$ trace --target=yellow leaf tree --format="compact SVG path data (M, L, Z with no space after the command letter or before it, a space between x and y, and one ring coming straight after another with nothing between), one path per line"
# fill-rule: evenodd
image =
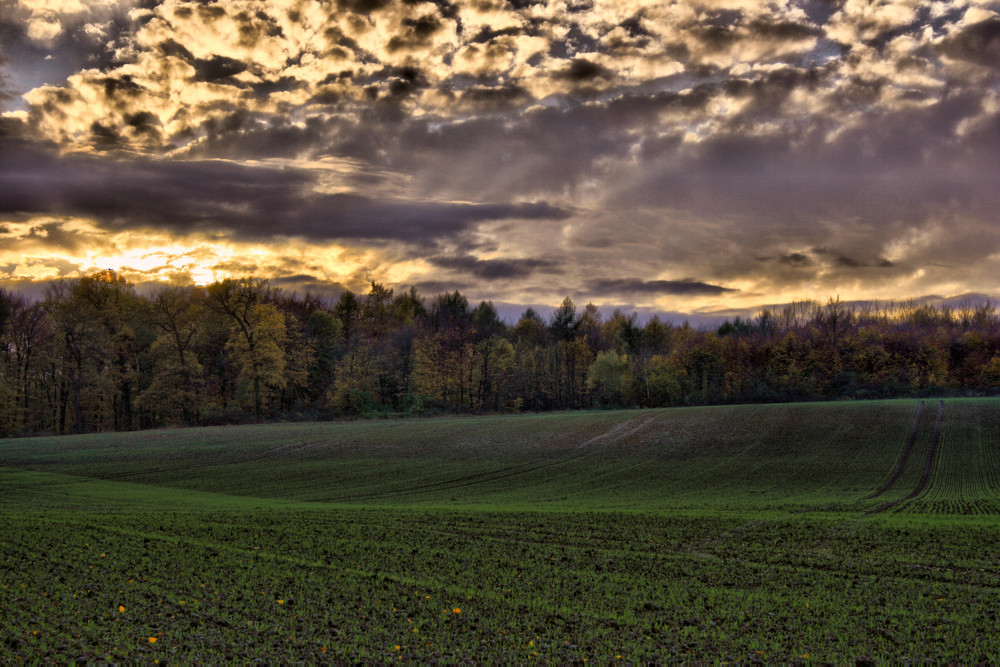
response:
M272 304L263 303L254 305L247 310L245 321L233 325L226 346L238 371L238 396L251 396L255 418L261 419L265 398L284 387L286 360L284 346L287 335L284 315Z

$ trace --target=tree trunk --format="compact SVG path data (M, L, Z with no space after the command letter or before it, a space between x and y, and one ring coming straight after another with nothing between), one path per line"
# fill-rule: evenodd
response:
M253 379L254 407L255 418L257 422L261 421L262 415L261 389L260 384L260 379L258 375L255 375Z
M73 378L74 412L75 433L79 434L83 432L82 405L81 399L82 379L82 369L78 362Z

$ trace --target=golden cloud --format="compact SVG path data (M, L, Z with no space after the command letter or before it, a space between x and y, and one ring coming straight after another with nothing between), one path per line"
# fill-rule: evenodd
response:
M138 229L116 232L104 230L94 220L65 218L39 217L28 220L0 223L0 281L44 280L79 277L103 269L113 269L132 282L172 282L204 284L245 273L274 278L307 274L318 284L350 285L360 290L373 275L391 282L413 281L425 277L428 266L420 260L402 260L389 252L292 238L281 238L264 243L238 241L223 234L201 234L173 235L151 229Z

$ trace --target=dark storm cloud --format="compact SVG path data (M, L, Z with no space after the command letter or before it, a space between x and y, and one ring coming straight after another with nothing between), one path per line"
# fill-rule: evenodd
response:
M872 268L893 268L895 263L883 258L875 258L868 260L862 259L825 248L815 248L811 250L814 255L827 258L828 261L836 267L849 269Z
M25 238L31 240L43 241L47 245L55 246L72 252L89 246L90 238L85 234L71 230L67 230L61 222L48 222L33 226Z
M490 42L498 37L511 36L516 36L524 33L525 29L521 27L511 27L500 29L495 29L489 26L484 26L477 34L468 41L474 44L484 44Z
M348 11L364 15L386 8L392 4L392 0L337 0L338 7L343 11Z
M729 292L739 292L737 290L690 279L680 280L657 280L645 281L638 279L610 279L593 281L587 284L589 294L600 296L627 294L631 295L694 296L717 295Z
M295 274L293 275L281 276L270 279L271 283L279 287L292 289L310 286L320 286L324 282L319 278L309 274Z
M702 94L706 97L725 94L737 99L749 99L749 104L732 125L736 126L748 119L758 118L765 114L770 115L779 114L782 106L794 92L801 89L814 90L828 74L821 69L813 68L782 67L752 79L746 78L734 78L726 80L720 87L704 86Z
M200 134L202 139L187 146L183 151L186 158L220 158L236 160L270 157L275 158L293 158L303 155L311 155L319 148L329 151L329 136L342 131L348 136L348 140L356 140L356 135L350 134L335 122L312 117L304 123L294 123L289 119L233 107L229 112L208 118L190 134Z
M10 101L16 97L16 95L10 87L10 80L8 76L2 72L2 69L0 69L0 110L4 109ZM2 61L0 61L0 68L3 67Z
M800 253L790 253L779 257L778 258L778 262L785 265L796 266L810 266L813 262L809 257Z
M1000 69L1000 18L994 17L967 27L943 40L938 48L944 55L993 68Z
M1000 244L1000 233L995 224L995 211L1000 209L1000 190L996 175L1000 166L1000 119L994 114L981 116L989 93L957 91L932 105L888 110L843 129L816 116L810 126L792 126L784 133L754 137L748 133L718 134L696 144L649 153L643 181L623 182L613 205L631 211L640 203L669 211L668 216L697 221L672 233L671 246L684 245L701 258L701 275L716 281L751 280L763 286L759 289L815 289L818 283L833 292L849 284L875 291L923 269L939 276L963 273L958 267L987 262ZM700 224L718 229L719 243L698 240ZM753 257L772 256L776 248L785 252L779 263L757 262ZM806 248L832 249L809 260ZM733 119L733 128L749 127L753 119ZM938 231L951 225L957 233L945 234Z
M669 94L663 99L632 98L632 105L626 99L614 104L567 108L536 108L519 120L493 115L484 115L459 123L442 125L420 120L410 122L399 135L402 167L412 172L430 192L451 193L458 198L509 197L513 193L530 196L538 190L559 192L592 175L595 161L626 157L630 148L625 128L649 122L670 105L683 106L688 96Z
M209 221L217 214L223 214L223 223L232 223L238 217L235 211L226 214L226 208L255 201L264 204L281 197L281 192L304 185L300 177L274 170L258 170L222 163L160 163L149 161L117 161L78 156L60 157L39 149L9 142L0 153L0 179L11 186L0 193L0 213L44 213L102 217L117 226L138 225L143 218L149 223L181 228L195 226L201 221Z
M508 219L553 220L565 219L570 213L544 203L532 204L464 204L375 200L359 195L340 194L309 198L301 211L293 211L288 218L292 233L312 238L341 239L345 238L398 240L417 243L458 235L479 222Z
M7 185L0 193L0 213L69 215L97 218L102 226L119 230L150 225L178 232L228 230L238 237L301 236L317 240L346 239L401 240L418 243L459 234L478 222L504 219L557 220L566 218L570 212L544 203L496 204L464 204L378 200L355 194L318 194L312 191L313 179L309 173L290 169L255 168L220 162L188 162L114 161L83 157L60 157L8 140L0 153L0 181Z
M608 69L602 66L584 58L574 58L569 65L569 66L557 73L557 77L579 83L586 82L599 78L608 78L613 75Z
M743 10L727 9L706 12L696 20L683 27L698 43L691 55L698 59L713 55L733 52L744 46L749 46L763 52L767 51L776 57L787 51L789 57L796 57L793 45L824 36L824 30L816 25L786 16L756 16Z
M821 36L824 32L817 27L791 21L780 21L774 22L766 20L758 19L747 24L747 32L751 38L760 38L768 40L789 40L796 41Z
M13 142L24 135L28 131L24 123L17 118L0 116L0 150L8 142Z
M700 211L704 215L738 215L740 219L764 222L777 217L787 224L861 217L873 224L924 214L933 206L998 201L993 169L1000 166L995 140L983 141L981 135L956 141L955 130L963 120L978 114L982 104L980 96L958 94L928 110L906 110L884 114L879 120L841 132L835 143L827 140L821 126L775 136L719 135L686 150L681 162L669 144L664 154L648 154L651 164L644 183L627 185L621 194L622 202L645 202Z
M432 36L443 28L443 23L434 15L425 15L415 19L406 18L402 19L403 34L393 36L387 43L387 48L390 53L403 50L418 50L428 45Z
M838 255L833 258L835 265L839 267L852 269L855 268L861 268L867 266L867 264L848 256L842 255Z
M125 114L123 118L125 124L133 128L138 135L147 135L150 139L154 141L158 140L162 133L161 131L162 125L158 116L148 111L137 111L139 112Z
M157 48L161 55L176 57L187 62L192 63L196 60L195 56L191 53L189 49L171 38L160 43Z
M197 81L234 83L232 77L247 70L247 66L244 62L223 56L215 56L210 59L194 59Z
M558 264L553 261L541 259L494 259L484 260L468 255L454 257L436 256L428 258L431 263L439 267L458 271L469 274L482 279L492 280L501 279L519 279L526 278L538 272L552 273L558 271Z
M700 40L709 51L723 51L729 49L739 39L739 35L731 26L725 25L706 25L708 26L698 27L692 31L695 37Z
M470 288L475 288L476 285L460 281L430 280L413 282L412 286L422 295L435 295L447 293L457 290L465 294L469 294Z
M481 110L494 110L513 109L523 104L532 98L526 90L519 86L508 84L493 87L481 86L475 86L462 91L459 100Z

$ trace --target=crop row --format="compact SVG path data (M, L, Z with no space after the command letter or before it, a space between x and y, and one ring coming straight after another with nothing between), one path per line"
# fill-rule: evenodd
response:
M938 413L937 401L927 401L921 414L917 400L859 404L844 403L755 406L461 419L408 420L341 424L302 424L184 430L169 433L125 434L57 439L34 439L0 442L0 465L228 495L371 505L613 509L664 511L700 507L807 507L871 509L906 499L919 485L933 441ZM933 479L920 498L892 511L992 511L1000 494L1000 414L997 401L947 401ZM912 445L901 469L896 470L911 438ZM878 490L883 493L858 505Z
M990 402L948 402L939 446L929 486L912 509L949 514L991 514L1000 510L1000 416Z
M729 660L851 660L856 659L977 660L1000 652L1000 640L986 630L996 622L1000 570L993 549L998 533L993 526L943 527L878 521L851 523L832 517L766 515L657 517L629 514L345 510L150 513L2 512L0 522L8 546L0 557L3 655L64 660L338 660L389 661L393 659L606 661Z
M0 465L217 493L300 500L396 505L461 503L466 505L665 509L691 505L850 502L876 488L889 472L911 422L916 402L759 406L501 417L497 418L413 420L335 424L271 425L131 434L9 441L0 444Z

